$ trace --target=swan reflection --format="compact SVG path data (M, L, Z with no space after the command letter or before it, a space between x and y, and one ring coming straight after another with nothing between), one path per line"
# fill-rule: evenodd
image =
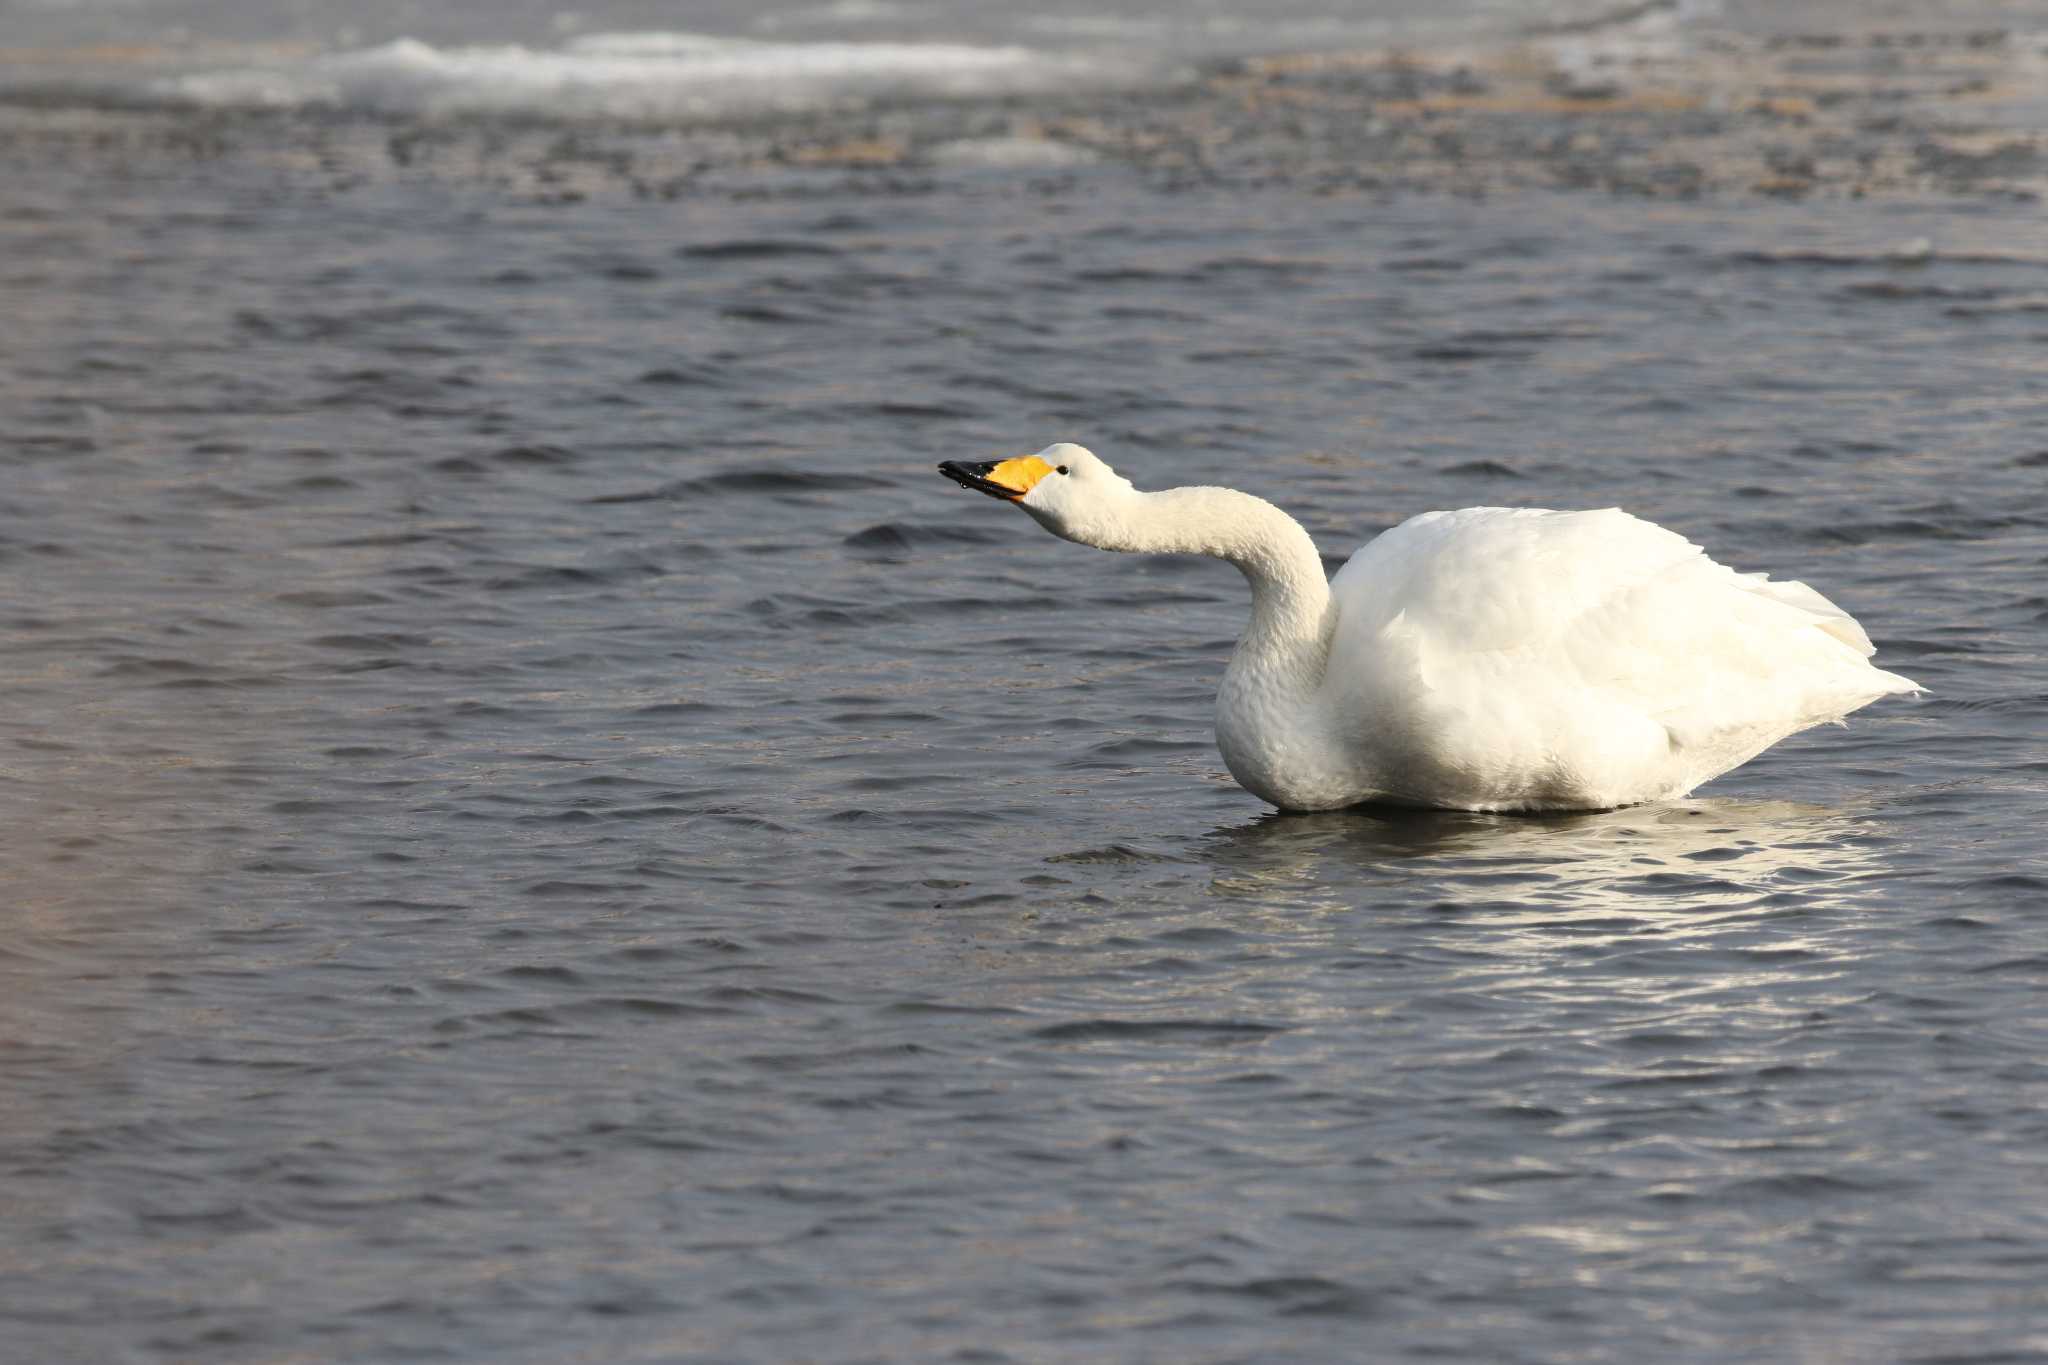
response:
M1196 842L1193 854L1213 867L1213 892L1219 897L1302 907L1348 908L1385 897L1412 904L1419 893L1437 898L1441 909L1482 908L1496 921L1731 911L1846 903L1866 877L1884 870L1882 850L1890 841L1865 815L1850 809L1765 800L1700 799L1602 812L1539 816L1368 808L1302 815L1271 814L1245 825L1223 828Z

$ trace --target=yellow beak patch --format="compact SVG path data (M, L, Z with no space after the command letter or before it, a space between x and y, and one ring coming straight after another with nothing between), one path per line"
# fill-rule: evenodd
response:
M1007 459L994 466L985 477L992 482L1013 490L1019 499L1043 478L1054 471L1052 467L1036 455Z

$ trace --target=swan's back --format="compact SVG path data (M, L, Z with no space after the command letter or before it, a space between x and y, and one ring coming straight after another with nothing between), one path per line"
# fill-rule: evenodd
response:
M1725 569L1679 535L1614 509L1580 512L1473 508L1420 515L1384 533L1355 554L1331 582L1339 615L1325 691L1340 741L1373 770L1373 784L1392 798L1496 810L1622 804L1683 794L1794 731L1838 718L1884 694L1915 690L1911 681L1871 667L1869 638L1849 615L1808 586Z

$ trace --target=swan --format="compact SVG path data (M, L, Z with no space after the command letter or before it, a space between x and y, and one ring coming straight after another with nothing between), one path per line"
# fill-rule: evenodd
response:
M1056 536L1101 550L1209 555L1232 562L1251 583L1252 614L1217 694L1216 739L1223 761L1240 786L1284 811L1320 811L1371 802L1478 811L1589 811L1682 797L1794 732L1839 719L1882 696L1923 691L1914 681L1871 665L1872 642L1855 620L1812 587L1722 567L1684 537L1615 508L1572 512L1484 507L1422 513L1370 540L1331 578L1305 528L1268 501L1217 486L1140 491L1085 447L1062 441L1031 455L990 462L944 461L938 469L960 485L1014 503Z

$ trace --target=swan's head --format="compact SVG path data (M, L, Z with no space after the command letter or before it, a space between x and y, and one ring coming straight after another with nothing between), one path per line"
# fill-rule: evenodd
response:
M1130 483L1085 447L1062 441L1033 454L994 462L945 461L938 466L941 472L961 485L1019 505L1055 535L1084 544L1105 545L1107 533L1118 517L1118 504L1135 491Z

